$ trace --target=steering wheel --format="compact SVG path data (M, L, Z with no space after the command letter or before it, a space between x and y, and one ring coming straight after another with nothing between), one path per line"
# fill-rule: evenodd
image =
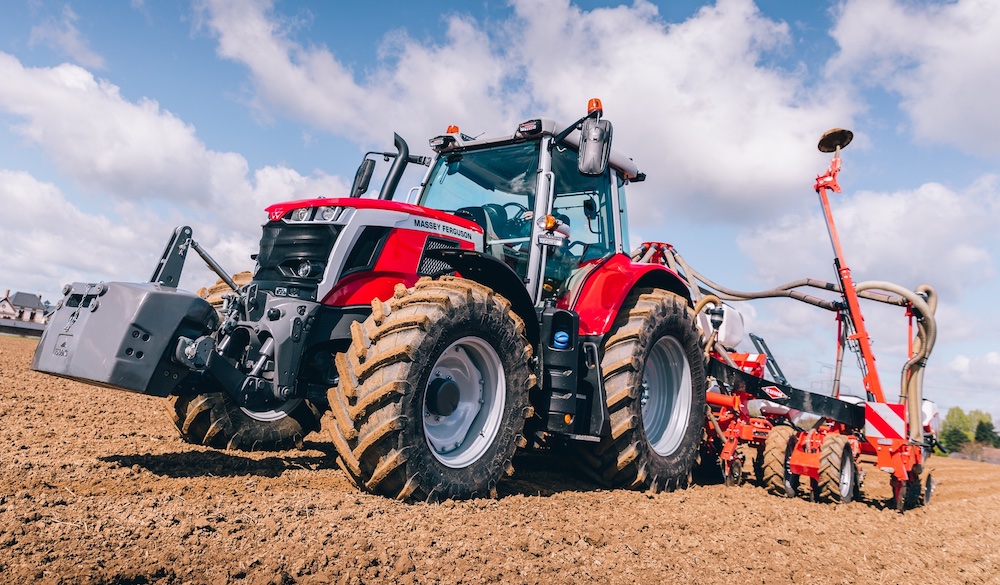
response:
M513 235L522 236L527 236L531 228L525 229L530 220L525 217L529 212L528 207L516 202L509 202L502 205L505 213L508 207L513 207L516 211L508 220L508 232Z
M567 250L571 250L573 247L578 245L581 246L581 254L586 248L588 244L582 241L573 241L567 246Z
M516 213L512 216L510 216L510 221L522 221L525 214L529 211L527 207L517 202L509 202L502 205L502 206L506 212L507 207L513 207L516 209Z

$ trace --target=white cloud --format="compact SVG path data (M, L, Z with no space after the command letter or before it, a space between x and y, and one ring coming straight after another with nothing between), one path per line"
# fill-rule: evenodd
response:
M905 2L898 0L848 0L843 6L832 35L840 45L840 52L830 64L831 76L845 74L856 77L861 85L880 84L903 97L901 105L908 115L915 138L954 146L970 154L1000 156L1000 145L995 138L1000 132L1000 117L996 116L995 105L1000 99L1000 77L996 73L1000 68L1000 3L981 0L959 0L947 3Z
M111 193L121 198L146 197L192 201L210 194L203 191L215 162L196 136L194 129L148 98L132 103L122 97L117 86L96 78L87 70L75 65L65 64L49 68L26 68L13 56L0 52L0 74L6 81L0 88L0 107L24 120L13 129L30 143L42 146L63 173L86 187Z
M852 195L831 194L831 206L847 264L855 280L889 280L910 288L925 282L932 283L945 297L960 298L967 288L993 280L997 274L994 254L1000 241L994 226L1000 224L1000 185L996 176L985 176L959 193L937 183L927 183L914 190L885 193L862 191ZM807 276L829 280L834 278L832 246L816 202L817 213L805 215L787 215L772 225L741 236L738 240L740 250L753 259L760 280L773 285Z
M616 125L616 144L649 172L650 183L636 193L633 220L636 226L662 224L665 216L702 214L709 206L719 218L740 219L798 202L801 182L817 166L814 142L823 129L849 123L854 109L836 88L806 88L800 74L762 65L765 55L789 50L788 26L763 17L750 0L722 0L681 24L666 25L653 5L640 0L630 7L584 11L566 2L515 2L512 20L482 24L460 15L447 17L447 33L439 44L420 44L398 30L384 38L380 59L373 69L363 74L349 70L328 48L297 43L269 2L248 3L213 0L204 4L204 23L218 38L218 54L249 67L261 106L309 121L335 133L385 145L395 129L418 146L449 123L457 123L470 134L504 135L524 117L541 114L570 121L582 115L588 97L602 96L608 116ZM663 193L669 193L669 213L664 211Z
M0 232L5 243L4 263L0 263L0 282L5 282L7 288L43 293L52 301L62 284L94 275L103 275L107 279L121 279L131 275L130 281L147 277L152 271L152 262L147 258L150 247L146 230L154 224L163 232L164 240L170 229L155 218L134 226L101 214L87 214L71 203L54 184L41 182L24 172L0 170L0 206L7 211L0 215Z
M993 413L995 419L1000 413L1000 353L992 350L977 354L960 354L951 359L946 365L935 370L929 368L925 382L925 396L947 406L956 405L962 406L965 410L978 409Z
M43 23L31 29L29 41L30 45L43 44L55 49L79 64L94 69L103 69L105 65L104 58L89 47L87 42L75 25L80 17L66 4L59 19L49 18Z
M252 171L242 154L209 150L198 138L195 129L149 99L125 100L116 86L75 65L65 64L49 68L26 68L14 57L0 52L0 75L10 83L0 84L0 111L8 111L17 122L14 129L28 144L40 147L71 184L84 187L85 196L72 199L55 186L14 170L0 170L0 196L7 213L0 227L7 255L0 277L12 286L52 292L67 281L108 279L133 280L147 278L171 230L178 225L192 225L196 238L226 267L236 271L253 267L248 257L256 248L265 207L277 201L315 197L342 197L348 189L343 179L318 173L307 177L286 166L268 166ZM201 281L185 279L186 287L199 288L209 276L202 270Z
M209 150L198 137L195 128L146 97L134 102L123 98L118 87L75 65L65 64L49 68L27 68L11 55L0 53L0 76L10 82L0 85L0 107L20 120L13 129L29 143L41 147L63 174L97 195L109 195L121 201L161 201L207 216L217 215L219 223L235 229L261 218L263 206L287 197L343 195L347 188L340 179L323 175L305 177L286 167L267 167L254 172L254 181L249 180L250 169L242 154Z
M543 105L564 117L572 117L592 93L604 97L609 116L616 124L617 145L636 158L640 168L649 169L651 185L641 190L642 217L654 225L675 214L703 217L709 208L716 219L744 220L800 201L801 184L816 165L815 141L824 129L849 122L854 111L835 88L808 88L800 74L762 64L765 57L790 50L791 42L787 24L766 19L750 0L719 0L680 24L666 25L650 3L639 1L632 6L583 11L566 3L516 2L518 14L528 27L518 48L531 88Z
M249 257L256 249L260 236L259 225L265 221L263 203L317 196L324 185L332 189L343 190L337 179L318 181L306 178L287 168L268 167L255 172L253 186L246 182L240 191L248 201L243 209L230 211L220 208L199 212L182 206L164 210L145 202L114 202L109 206L73 203L56 185L38 180L25 172L0 169L0 207L8 211L0 216L0 239L5 242L4 262L0 264L0 281L7 288L42 293L54 303L62 284L75 281L143 281L150 276L170 233L178 224L194 227L194 237L230 272L251 269L253 264ZM181 286L192 291L216 280L193 253L188 260Z
M420 136L419 145L434 132L440 133L449 124L464 119L490 129L509 126L512 108L499 98L515 95L504 90L513 71L493 50L489 36L468 20L460 16L449 17L443 45L423 45L399 30L386 36L375 69L362 76L346 67L326 47L298 44L289 37L289 25L282 16L274 13L270 2L239 2L212 0L203 5L204 24L218 37L218 55L242 63L249 69L262 103L354 140L382 145L391 142L393 130L412 139Z

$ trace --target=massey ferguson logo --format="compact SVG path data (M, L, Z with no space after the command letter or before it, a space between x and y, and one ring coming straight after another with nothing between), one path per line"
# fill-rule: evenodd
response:
M415 227L433 231L444 234L459 237L468 240L473 240L473 234L469 231L449 224L421 218L415 218L411 221Z
M761 389L771 398L776 400L789 398L788 396L775 386L766 386Z

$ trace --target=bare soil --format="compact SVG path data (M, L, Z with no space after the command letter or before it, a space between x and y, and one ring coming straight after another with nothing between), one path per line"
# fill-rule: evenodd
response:
M713 485L660 494L602 489L574 472L571 463L547 454L527 454L517 459L515 476L502 485L499 499L409 505L358 492L337 467L324 435L312 435L301 451L274 453L221 452L183 443L167 417L165 400L87 386L31 372L28 367L36 340L0 336L0 583L583 583L995 583L1000 582L1000 466L946 458L932 459L937 488L930 506L900 514L887 507L888 475L869 470L862 500L845 506L774 497L751 482L735 488Z

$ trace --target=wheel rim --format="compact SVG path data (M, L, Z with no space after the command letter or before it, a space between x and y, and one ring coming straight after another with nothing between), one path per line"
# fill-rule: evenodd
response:
M257 411L249 409L245 407L240 407L241 411L254 420L262 422L272 422L280 420L286 417L300 405L303 399L293 399L285 402L275 409L263 411Z
M492 346L481 338L471 336L461 338L447 347L436 360L423 393L422 403L423 433L434 457L443 464L452 468L466 467L479 460L494 442L499 430L504 409L506 382L499 356ZM448 411L443 409L434 399L437 392L445 383L450 393Z
M854 467L853 460L848 452L844 455L840 473L839 486L841 501L846 502L851 499L854 482Z
M680 343L672 337L666 336L658 340L652 349L646 361L643 374L642 391L640 399L643 425L647 439L653 451L661 456L669 456L680 446L688 428L692 395L691 369L686 355Z

